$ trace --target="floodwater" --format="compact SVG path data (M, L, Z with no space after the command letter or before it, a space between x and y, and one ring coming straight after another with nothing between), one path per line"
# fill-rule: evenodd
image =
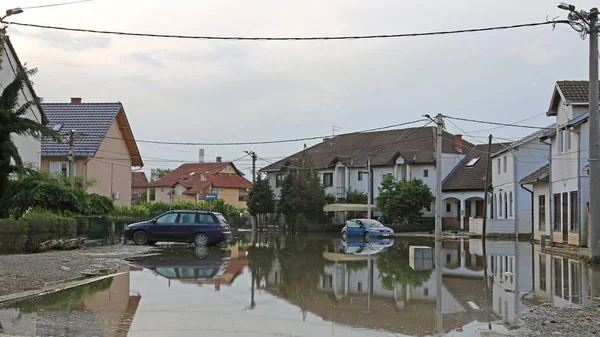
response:
M21 336L255 336L477 336L476 329L486 329L489 321L495 331L505 331L528 306L585 304L600 293L600 275L581 262L539 253L539 248L526 242L508 241L486 241L486 260L481 239L464 239L439 243L423 238L397 238L393 241L343 242L337 237L308 235L292 237L265 233L253 238L249 233L227 247L167 250L160 255L140 259L122 268L111 278L12 304L0 309L0 333ZM439 269L435 265L435 258L439 259ZM486 263L488 281L486 286Z

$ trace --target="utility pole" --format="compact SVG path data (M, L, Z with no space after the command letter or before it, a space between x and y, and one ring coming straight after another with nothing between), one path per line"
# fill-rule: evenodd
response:
M589 240L590 256L596 261L600 260L600 156L600 136L599 111L599 99L598 58L598 29L597 25L598 17L598 12L597 8L592 8L588 16L590 24L590 29L589 38L590 42L589 59L589 165L589 195L590 205L589 228Z
M254 185L256 181L256 164L257 156L255 152L253 151L243 151L252 157L252 181Z
M436 189L436 202L435 209L436 207L435 232L435 240L441 240L442 236L442 219L441 215L442 201L442 152L443 122L443 115L439 113L436 117L437 130L436 141L437 141L436 148Z
M367 163L368 179L368 183L367 198L368 196L367 205L367 215L368 219L371 219L371 214L372 216L371 209L371 193L372 183L371 164L370 157L368 154L367 159Z
M489 319L489 315L491 311L489 299L489 292L488 269L488 260L486 244L486 230L487 222L488 196L490 181L490 164L491 154L492 136L490 133L489 137L486 158L486 171L484 193L483 223L482 226L482 244L484 263L485 296L486 308L488 312L488 330L491 330L491 320ZM492 213L492 210L490 206L490 213Z
M75 163L75 150L74 146L75 138L75 131L76 130L72 129L69 132L68 141L69 139L69 144L68 165L69 169L68 174L68 176L72 184L73 183L74 183L73 177L74 179Z

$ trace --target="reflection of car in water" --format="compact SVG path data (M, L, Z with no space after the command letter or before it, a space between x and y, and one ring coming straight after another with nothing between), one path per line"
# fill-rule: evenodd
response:
M344 242L344 253L347 254L368 255L372 255L377 254L384 251L389 247L393 246L394 242L393 240L372 240L367 243L362 240L348 240Z
M130 262L131 265L151 270L164 277L170 279L177 279L181 280L188 279L210 279L222 275L229 265L231 253L231 250L214 249L204 246L199 246L192 250L178 250L166 251L160 255L146 257L138 261Z
M365 219L352 219L346 221L346 224L342 230L342 240L346 241L351 238L362 238L365 242L369 242L373 237L373 239L384 238L392 238L394 234L393 230L390 228L385 226L379 222L375 220Z

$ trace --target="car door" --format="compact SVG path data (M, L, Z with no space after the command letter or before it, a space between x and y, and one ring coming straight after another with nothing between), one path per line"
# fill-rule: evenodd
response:
M196 226L196 232L202 232L206 234L210 237L213 237L216 233L216 229L219 225L218 220L214 218L212 214L208 213L198 213L198 223Z
M360 223L358 222L360 221L353 221L351 220L346 222L347 226L346 225L348 236L358 236L362 235L362 228Z
M187 242L193 240L194 234L194 227L196 226L197 218L197 213L193 212L181 212L176 222L173 227L173 236L176 241L180 241Z
M151 239L157 241L175 241L174 226L178 219L179 213L175 212L170 212L157 217L154 223L151 227Z

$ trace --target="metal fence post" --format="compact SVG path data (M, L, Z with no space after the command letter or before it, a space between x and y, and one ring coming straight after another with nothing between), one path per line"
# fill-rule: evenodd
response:
M115 222L111 222L110 233L110 241L111 245L114 245L115 243L115 235L116 227Z

